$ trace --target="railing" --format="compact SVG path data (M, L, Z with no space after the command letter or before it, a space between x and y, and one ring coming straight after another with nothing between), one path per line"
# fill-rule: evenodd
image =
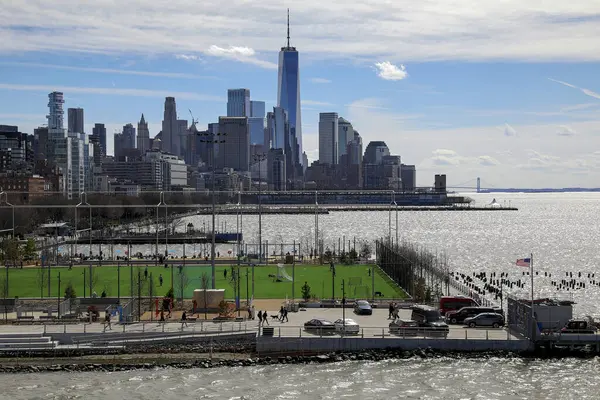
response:
M59 304L58 313L59 318L64 315L67 315L71 313L72 309L72 300L71 298L67 298Z

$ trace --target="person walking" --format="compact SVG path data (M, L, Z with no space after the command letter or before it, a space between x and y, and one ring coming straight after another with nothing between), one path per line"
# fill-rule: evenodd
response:
M104 331L105 332L108 325L109 330L112 330L111 324L110 313L111 312L107 311L105 313Z
M389 319L393 318L392 317L392 314L394 310L394 305L391 301L389 304L388 311L389 311L388 318Z
M181 316L181 328L182 332L183 330L184 324L186 328L187 326L188 328L187 319L186 311L184 310Z
M267 318L268 318L268 315L266 309L263 313L263 324L266 323L268 325L270 325Z
M288 311L287 309L283 309L283 315L281 321L282 322L284 322L283 320L285 319L285 322L288 322L289 322L288 317Z
M162 287L163 285L163 278L161 273L159 276L159 286Z
M259 327L262 323L262 310L259 310L258 314L257 317L258 315L258 319Z
M144 272L144 277L146 281L148 278L148 268L146 265Z
M284 316L284 308L282 305L279 312L279 321L282 322L283 322Z

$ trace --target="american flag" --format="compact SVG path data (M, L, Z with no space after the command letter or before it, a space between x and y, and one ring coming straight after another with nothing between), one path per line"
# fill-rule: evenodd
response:
M520 258L522 259L517 259L516 264L517 266L524 267L530 267L530 263L531 259L529 258Z

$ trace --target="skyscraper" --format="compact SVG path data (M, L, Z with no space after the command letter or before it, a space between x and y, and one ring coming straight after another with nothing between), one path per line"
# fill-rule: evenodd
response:
M251 144L256 145L262 145L262 151L267 151L269 144L264 142L265 118L265 102L261 101L250 101L250 114L248 120L250 131L250 140Z
M48 127L49 131L55 132L64 129L64 125L63 121L64 117L64 112L63 107L64 101L64 97L62 92L53 92L48 95L49 99L48 108L49 106L49 114L47 115L48 123ZM64 135L64 131L62 134Z
M293 161L298 165L302 165L303 161L301 156L303 152L302 147L301 113L300 94L299 54L295 47L290 47L289 14L288 9L287 38L287 45L281 48L279 55L278 76L278 83L277 106L285 109L288 113L289 124L290 124L291 147L294 153L292 156ZM295 169L295 166L288 165L287 169Z
M122 130L124 138L123 137L124 142L123 143L125 148L127 148L131 149L136 148L136 131L132 124L128 123L128 124L124 125Z
M145 155L146 151L150 150L150 139L148 125L144 118L144 114L142 114L137 126L138 126L137 147L140 151L141 155Z
M68 108L68 133L84 133L84 110L81 108Z
M338 114L334 112L327 113L319 113L319 162L325 164L337 164L339 159L338 154Z
M230 117L250 117L250 108L251 110L250 101L250 93L249 89L228 89L227 116Z
M267 127L269 148L282 149L285 153L287 152L286 145L286 138L289 138L289 125L288 114L286 110L280 107L274 107L272 112L267 113Z
M219 150L217 167L224 168L231 168L237 171L249 171L250 161L250 153L249 130L247 117L219 117L219 133L224 136L225 142L219 145Z
M250 101L250 113L249 117L260 118L265 118L265 102L263 101Z
M354 138L354 130L352 124L341 116L338 120L338 164L340 158L345 154L347 154L347 144L351 142Z
M180 125L177 119L176 105L174 97L166 97L164 107L164 117L162 123L162 150L176 155L180 155Z
M93 128L93 135L97 136L98 138L99 145L102 152L102 156L106 156L107 152L106 143L106 128L104 124L96 123Z

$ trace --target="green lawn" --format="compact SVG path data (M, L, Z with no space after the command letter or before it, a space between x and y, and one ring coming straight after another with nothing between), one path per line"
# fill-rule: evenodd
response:
M142 281L142 295L149 295L150 275L152 276L155 296L164 296L171 286L171 267L148 266L148 280L144 279L144 266L129 267L121 266L118 273L116 266L92 267L94 278L93 289L99 296L104 290L109 297L117 297L120 288L120 295L124 297L131 295L131 277L133 277L135 295L137 295L138 272ZM337 264L335 282L335 298L341 298L342 279L346 280L346 297L370 298L373 279L369 275L369 267L365 265L346 266ZM296 265L294 291L296 300L301 297L301 288L306 281L311 289L311 293L319 298L332 298L332 275L328 266ZM41 290L40 268L11 269L9 271L9 288L8 297L48 297L47 268L44 269L45 276ZM255 266L255 299L279 299L292 298L292 282L285 280L278 282L268 275L277 275L277 265ZM86 281L85 295L89 297L89 267L75 267L71 268L51 268L50 282L51 286L50 297L58 297L58 275L60 271L61 289L61 296L69 282L74 286L76 295L81 298L84 294L84 270ZM185 298L191 298L193 290L201 287L200 278L205 272L210 277L211 266L202 265L184 267ZM400 298L405 296L404 292L392 282L384 278L376 266L374 277L375 291L379 291L387 298ZM226 290L225 298L233 298L235 293L231 279L231 266L217 265L216 270L216 287ZM240 266L240 292L242 300L246 298L248 280L248 293L252 295L252 267ZM175 293L178 295L181 285L181 276L178 267L173 267ZM285 270L290 277L293 273L292 265L286 265ZM0 281L5 282L5 271L0 271ZM159 279L160 274L163 278L163 284L160 288ZM227 268L227 279L223 274ZM120 272L120 286L118 277Z

